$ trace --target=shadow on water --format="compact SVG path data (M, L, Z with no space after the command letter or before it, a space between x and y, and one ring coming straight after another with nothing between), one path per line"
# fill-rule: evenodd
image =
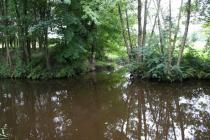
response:
M87 76L71 80L42 81L4 80L0 80L0 126L0 130L4 130L5 124L7 131L0 131L0 138L21 139L66 140L70 139L77 140L100 140L107 139L120 140L135 139L133 140L148 139L156 140L169 139L181 140L188 139L210 139L210 84L206 82L187 82L183 84L170 84L138 81L130 82L118 74L102 74L98 75Z

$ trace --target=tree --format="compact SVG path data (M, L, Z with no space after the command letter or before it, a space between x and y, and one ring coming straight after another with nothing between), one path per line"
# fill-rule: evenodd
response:
M142 48L142 41L141 43L142 39L142 4L141 0L138 0L138 46L139 50ZM143 58L141 54L140 55L140 50L138 53L137 60L137 62L140 62Z
M178 56L177 65L179 66L180 65L183 54L187 39L188 31L190 22L191 8L191 0L188 0L187 5L187 19L185 25L185 29L182 41L180 47L179 55Z
M121 25L122 33L125 44L125 48L126 47L129 60L130 63L131 52L131 49L128 43L128 41L126 35L126 29L125 31L126 28L124 24L123 16L120 3L118 3L118 8L119 14ZM130 32L128 29L129 34L129 38L130 38ZM128 24L128 20L127 22L127 26L129 29ZM126 11L126 18L127 16L127 9ZM131 40L131 39L128 40L132 41Z
M167 73L170 73L171 71L171 64L172 62L171 63L172 59L172 48L173 50L172 45L172 18L171 11L172 13L171 4L171 0L169 0L169 32L168 47L168 56L167 69Z
M11 68L12 62L10 54L9 38L10 35L9 34L9 19L10 21L8 10L8 0L5 0L1 2L2 8L2 12L1 12L4 19L3 21L4 23L4 29L5 27L4 33L5 43L6 53L6 57L7 63Z
M147 30L147 23L148 9L148 2L149 1L145 0L144 7L144 19L143 28L142 41L142 47L145 47L146 36Z

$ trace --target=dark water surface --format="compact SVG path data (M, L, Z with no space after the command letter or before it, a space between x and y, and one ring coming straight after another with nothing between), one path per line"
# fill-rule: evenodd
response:
M88 76L72 80L35 81L21 80L0 80L0 138L7 137L12 140L78 140L124 140L129 139L133 140L140 139L156 140L169 139L174 139L178 140L187 139L210 140L210 82L190 82L171 84L138 81L130 82L118 74L105 75L105 74Z

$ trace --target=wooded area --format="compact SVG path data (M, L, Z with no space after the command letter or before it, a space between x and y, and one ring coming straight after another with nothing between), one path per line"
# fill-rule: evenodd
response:
M210 5L209 0L180 0L179 2L172 0L109 0L104 1L96 0L0 0L0 7L0 77L5 78L28 78L35 79L56 78L71 77L85 72L97 70L97 67L110 67L123 64L127 71L132 73L132 76L149 79L167 80L198 79L210 79L210 52L209 48L210 42ZM194 27L198 26L202 28L199 33L191 27L193 33L189 34L190 25ZM176 2L177 6L173 6Z

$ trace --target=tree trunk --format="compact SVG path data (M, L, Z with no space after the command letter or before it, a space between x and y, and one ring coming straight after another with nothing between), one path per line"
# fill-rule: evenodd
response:
M168 75L171 71L172 56L171 52L172 54L172 43L171 45L172 41L172 36L171 38L172 34L172 18L171 11L172 13L171 8L171 0L169 0L169 32L168 47L168 55L167 70Z
M43 47L43 39L42 35L43 37L42 33L40 33L40 37L38 37L39 50L41 51Z
M90 57L89 59L91 68L91 72L92 70L94 72L96 69L96 53L97 41L92 41L91 46L91 50L89 58ZM91 28L91 32L97 33L97 27L95 23L92 23ZM95 35L93 40L96 40Z
M48 29L45 29L44 38L44 50L45 54L46 66L46 67L49 71L51 68L49 55L48 42Z
M127 6L125 10L126 15L126 19L127 29L129 41L131 51L133 47L131 36L130 29L129 19L128 15Z
M118 4L118 10L120 18L121 25L122 31L123 36L125 45L127 50L128 58L130 64L131 49L130 51L130 49L127 38L126 37L125 25L124 24L122 12L121 7L119 2Z
M150 34L149 45L150 46L152 39L155 29L157 22L160 11L160 6L161 0L156 1L158 2L157 5L156 9L157 7L157 11L155 17L154 24L153 22L152 30ZM154 4L155 5L156 5L155 1L153 0ZM158 28L159 30L159 25Z
M152 28L152 30L150 35L150 39L151 39L154 33L155 28L157 21L160 9L160 4L161 0L158 0L157 9L156 16L155 14L155 18ZM153 1L155 5L156 5L155 2L156 1Z
M147 23L148 9L147 5L148 1L146 0L145 0L144 11L144 21L143 28L142 41L142 47L145 47L146 37L146 36L147 30L146 32L147 27Z
M96 70L96 66L95 55L95 47L96 47L94 43L91 45L91 52L90 61L91 71L95 71Z
M30 55L30 48L29 44L28 40L29 42L28 31L28 26L25 18L23 22L23 26L24 30L23 28L24 39L24 43L22 44L24 44L23 48L24 46L24 51L26 59L27 64L29 61L30 63L30 58L31 60ZM23 5L23 9L24 17L28 16L27 15L28 4L28 0L24 0Z
M17 34L17 44L16 42L17 46L15 47L19 47L21 43L22 38L21 40L20 38L21 32L20 34L21 30L20 25L21 25L20 20L20 14L18 10L18 8L17 1L15 0L13 0L16 14L17 20L18 33Z
M177 25L175 32L174 38L173 41L172 52L171 55L172 53L172 57L175 49L175 47L176 43L179 30L180 26L181 14L182 12L183 0L181 0L181 5L180 6L178 18Z
M5 42L6 48L6 57L8 65L11 67L12 65L10 53L9 45L7 37L6 38L6 44Z
M186 43L188 33L190 21L191 9L191 0L188 0L187 9L187 18L185 26L185 30L182 41L180 47L179 55L178 56L177 65L180 66L181 61L183 54Z
M4 13L6 17L5 24L6 28L6 32L5 35L6 33L5 40L6 53L6 57L8 65L11 67L12 64L11 59L9 45L8 37L9 39L8 25L8 0L5 0L5 12Z
M28 56L28 62L32 61L31 60L31 40L28 35L28 26L27 29L27 34L26 41L26 45Z
M22 60L22 62L26 62L29 55L27 51L26 45L25 41L26 43L26 22L22 20L22 18L19 9L22 9L19 7L18 6L17 0L13 0L16 14L17 18L18 36L17 34L18 38L19 37L18 41L17 45L18 44L20 48L19 51L18 55L21 55L19 56ZM23 3L23 13L25 17L27 14L27 0L24 0Z
M47 26L44 30L44 46L45 52L46 66L49 71L51 69L50 60L50 56L48 46L48 28ZM47 20L51 19L50 18L50 14L51 12L50 9L51 11L49 4L48 6L48 1L46 1L46 5L45 9L46 7L45 11L46 11L45 15Z
M32 42L32 49L35 50L36 50L36 38L34 38Z
M142 23L142 16L141 18L142 12L142 4L141 0L138 0L138 51L137 58L137 62L141 62L143 58L141 53L140 50L142 48L141 44L142 46L142 41L141 43L142 39L142 26L141 21Z
M159 35L160 49L161 53L164 54L164 50L163 39L161 25L160 21L160 17L158 14L158 27Z

